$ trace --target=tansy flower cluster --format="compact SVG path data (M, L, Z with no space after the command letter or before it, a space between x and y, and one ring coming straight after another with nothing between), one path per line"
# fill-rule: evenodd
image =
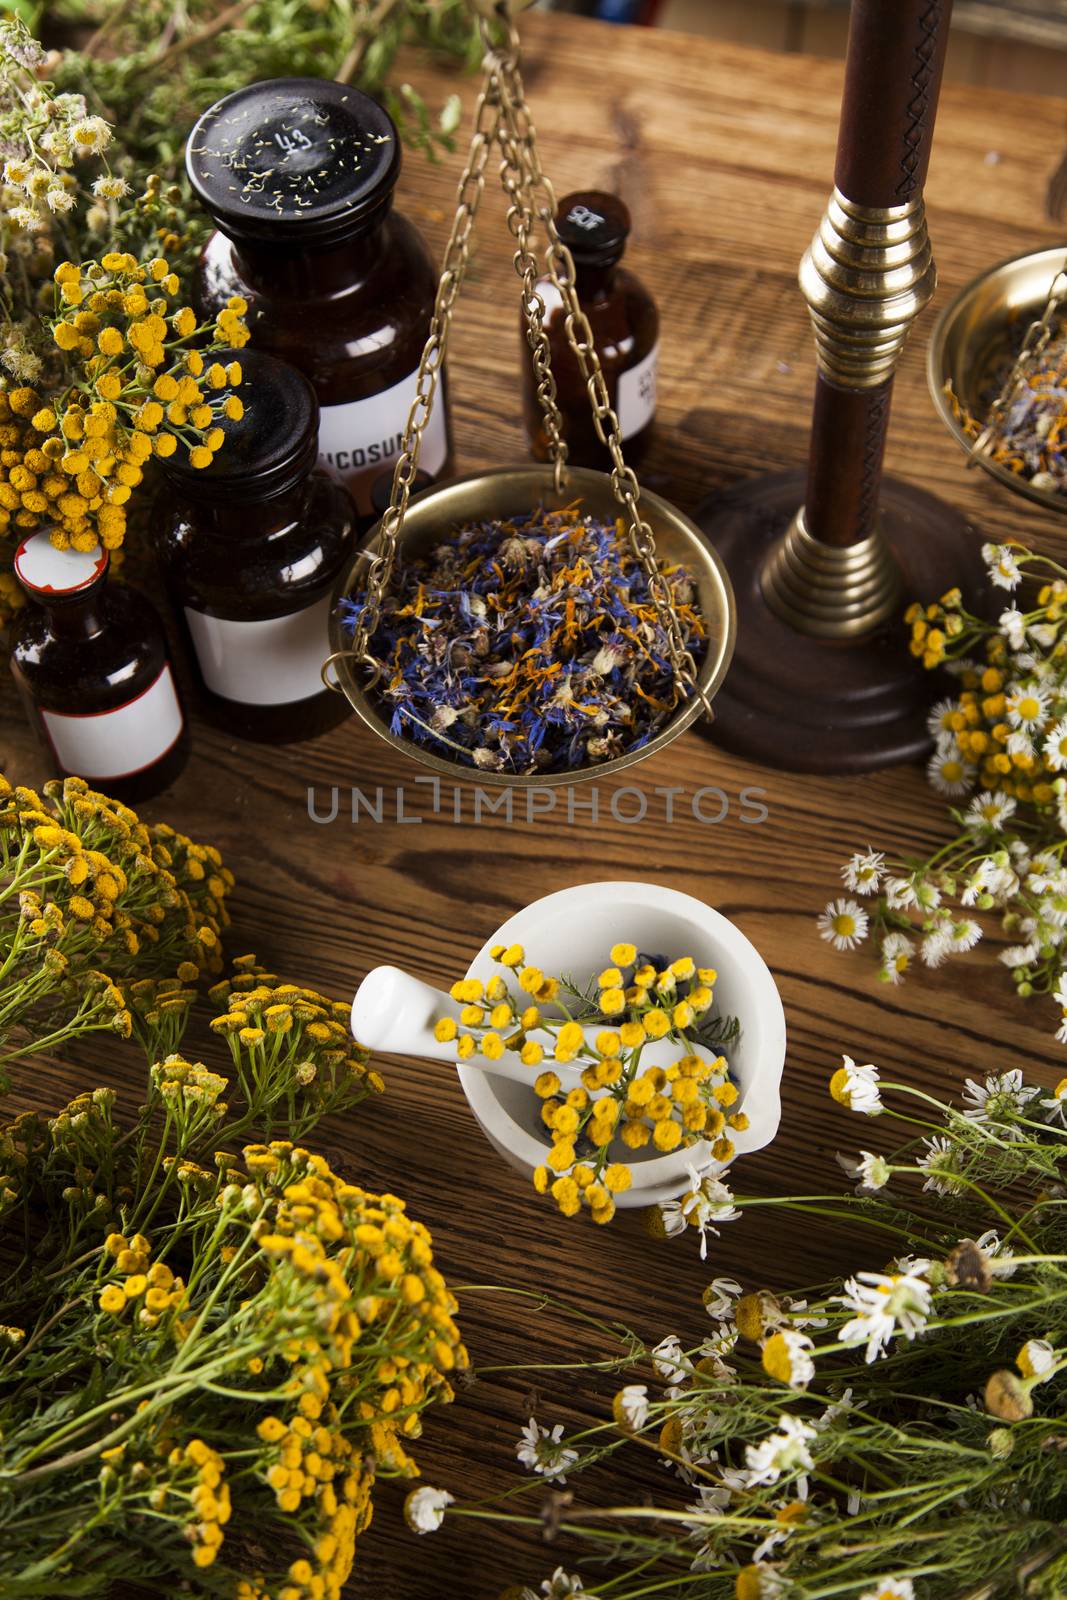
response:
M277 977L258 967L252 955L235 959L233 975L210 989L211 1001L228 1008L210 1024L215 1033L225 1038L250 1117L269 1133L276 1121L297 1138L324 1114L350 1108L372 1093L381 1093L385 1086L380 1074L369 1066L369 1054L351 1038L348 1007L301 986L279 983Z
M531 1417L520 1432L515 1454L531 1477L513 1482L493 1508L510 1532L527 1523L533 1551L546 1522L583 1572L609 1570L612 1600L731 1600L941 1600L1026 1591L1032 1600L1060 1600L1067 1591L1062 1450L1067 1353L1067 1258L1062 1217L1067 1140L1063 1103L1013 1071L966 1083L960 1107L881 1079L876 1068L846 1057L831 1081L834 1100L899 1131L900 1148L864 1152L850 1165L858 1191L737 1200L739 1209L770 1207L785 1258L791 1239L825 1219L854 1240L859 1269L819 1286L785 1293L715 1275L703 1291L704 1336L690 1323L684 1339L670 1332L652 1346L605 1321L595 1357L583 1353L566 1368L557 1390L566 1403L611 1367L619 1374L610 1413L575 1432ZM675 1488L607 1503L617 1452L632 1451L634 1439L675 1474ZM424 1488L408 1498L408 1522L423 1535L470 1510L485 1518L484 1501L468 1508L446 1488ZM582 1580L559 1567L539 1585L514 1590L524 1600L582 1596ZM592 1527L582 1474L597 1471ZM545 1505L544 1482L567 1485Z
M451 1379L469 1363L455 1320L456 1303L433 1260L431 1236L395 1195L373 1195L337 1175L325 1160L288 1140L246 1145L239 1155L207 1154L218 1135L226 1081L206 1068L175 1058L152 1069L150 1094L131 1130L116 1127L111 1090L83 1096L53 1119L29 1113L0 1134L0 1244L35 1238L34 1254L4 1249L0 1293L17 1319L0 1334L0 1516L6 1529L5 1570L17 1580L29 1572L55 1595L67 1593L66 1574L88 1564L105 1579L150 1569L168 1590L190 1585L197 1570L211 1568L210 1591L259 1600L339 1600L371 1513L375 1477L418 1473L411 1452L426 1406L452 1399ZM54 1404L39 1404L45 1380Z
M0 1038L21 1041L7 1053L24 1055L100 1027L143 1034L148 997L142 989L133 1011L125 994L126 980L173 981L180 991L221 965L220 936L229 918L224 904L234 881L214 847L199 845L162 824L146 827L132 810L93 791L80 778L47 783L44 796L0 777L0 950Z
M1067 867L1067 568L1018 546L985 546L984 551L991 587L1019 598L991 622L967 612L957 590L932 607L911 609L912 648L930 667L946 665L960 682L959 694L935 703L928 722L935 748L927 770L932 786L956 803L950 810L957 835L925 860L895 858L869 848L853 855L841 870L847 895L831 901L820 918L820 932L838 949L851 949L868 940L874 946L883 982L899 983L917 958L931 968L974 947L983 931L975 912L996 911L1008 944L997 953L1021 995L1052 993L1062 1012L1058 1038L1067 1043Z
M30 386L19 386L0 396L0 525L19 537L38 526L50 526L55 544L82 550L119 547L125 534L127 501L142 482L148 458L170 456L181 446L194 467L207 467L224 441L223 419L241 417L242 402L232 389L241 382L241 369L232 352L248 338L241 317L245 302L234 299L210 328L201 326L191 308L172 305L180 284L162 256L141 265L131 253L112 252L81 266L65 261L55 271L57 309L50 324L55 345L67 357L69 380L46 397Z
M662 1154L707 1141L713 1161L726 1164L735 1152L730 1133L748 1126L725 1057L708 1043L722 1031L708 1025L717 974L685 956L670 962L640 954L634 944L623 942L612 947L609 964L584 992L528 963L523 947L497 945L491 955L510 977L459 980L450 992L460 1011L437 1021L434 1032L440 1042L455 1040L458 1060L496 1062L507 1053L528 1070L550 1146L544 1163L533 1174L538 1193L550 1193L563 1215L572 1217L585 1208L596 1223L608 1223L615 1214L615 1195L631 1187L632 1173L624 1154L645 1149ZM674 1057L662 1065L648 1062L647 1051L662 1043Z

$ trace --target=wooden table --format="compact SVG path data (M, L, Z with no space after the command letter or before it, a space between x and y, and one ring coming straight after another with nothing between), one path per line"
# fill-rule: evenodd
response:
M284 975L348 998L367 969L386 960L446 985L508 914L543 893L587 880L640 876L699 895L735 921L762 951L780 984L790 1029L782 1130L773 1147L734 1169L741 1192L787 1192L839 1182L834 1149L878 1140L881 1127L852 1122L828 1101L826 1082L843 1050L912 1081L951 1090L967 1073L1022 1063L1048 1083L1065 1070L1048 1006L1016 1002L993 948L894 990L878 985L868 955L837 956L818 938L814 917L838 886L840 861L865 844L921 853L947 836L942 810L917 769L857 780L799 778L743 764L692 732L638 771L645 787L718 785L729 795L729 816L716 827L695 822L685 801L670 828L654 794L646 823L626 826L610 819L611 782L600 783L602 820L473 823L466 790L462 824L429 814L428 789L411 785L417 771L352 721L312 744L267 751L198 727L189 769L148 811L220 846L237 874L231 953L252 949ZM578 185L618 188L634 213L632 263L654 288L664 316L661 419L646 481L687 507L739 477L799 461L804 452L814 355L794 274L830 189L840 84L837 65L576 20L527 16L527 75L547 167L561 194ZM777 1218L731 1225L702 1266L694 1239L655 1244L628 1213L604 1231L559 1218L484 1144L450 1069L418 1061L389 1060L385 1098L320 1132L319 1145L369 1186L394 1188L432 1228L439 1262L452 1283L519 1286L628 1323L643 1337L702 1334L701 1288L712 1274L733 1273L751 1286L816 1282L837 1266L876 1266L868 1245ZM1062 102L947 89L928 193L944 296L992 261L1022 249L1058 242L1067 113ZM492 1493L512 1468L518 1430L532 1408L548 1424L603 1417L614 1377L523 1371L523 1364L614 1353L559 1310L501 1294L463 1292L461 1322L480 1368L454 1408L430 1415L420 1453L426 1480L464 1498ZM488 1600L514 1581L538 1583L568 1553L526 1529L512 1535L466 1520L420 1542L400 1522L401 1488L385 1486L349 1592L363 1600ZM490 197L456 334L450 374L461 471L523 456L516 372L518 302L500 204ZM898 387L889 467L966 508L989 536L1064 543L1057 521L967 470L934 415L922 375L927 318L905 357ZM89 1083L111 1080L136 1105L139 1073L119 1053L97 1050L25 1075L14 1102L52 1108ZM435 167L409 157L400 200L439 250L446 236L460 157ZM391 797L402 784L417 825L369 824L316 825L308 816L309 786L324 806L332 784ZM30 782L43 778L9 684L4 688L4 767ZM435 104L456 87L470 106L475 86L412 61L409 77ZM625 1493L672 1492L661 1468L629 1465ZM758 828L741 822L741 790L762 787L770 818ZM189 1049L213 1049L205 1029Z

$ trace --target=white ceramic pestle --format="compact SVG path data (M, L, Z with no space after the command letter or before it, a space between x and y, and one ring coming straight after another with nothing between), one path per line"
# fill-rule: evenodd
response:
M443 1061L458 1066L455 1041L440 1042L435 1036L434 1025L445 1016L459 1020L461 1006L445 993L388 964L372 970L361 983L352 1004L351 1025L354 1038L367 1049L377 1053L405 1055ZM538 1071L523 1063L516 1052L508 1051L494 1062L478 1054L473 1063L477 1068L531 1086ZM545 1067L556 1071L562 1081L578 1083L581 1065L560 1064L546 1058Z

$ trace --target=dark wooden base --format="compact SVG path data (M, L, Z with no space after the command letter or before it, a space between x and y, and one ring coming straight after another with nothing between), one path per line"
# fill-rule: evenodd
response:
M759 580L767 554L803 501L806 474L792 470L742 484L703 503L694 517L724 561L734 586L738 613L737 651L715 702L716 717L708 736L733 753L785 770L826 774L864 772L922 757L932 745L925 724L930 702L946 685L911 656L902 618L869 636L851 641L822 641L803 636L778 619L767 606ZM914 598L929 602L957 584L972 608L977 610L984 590L980 535L955 509L912 485L886 477L881 487L881 527L906 579L901 613Z

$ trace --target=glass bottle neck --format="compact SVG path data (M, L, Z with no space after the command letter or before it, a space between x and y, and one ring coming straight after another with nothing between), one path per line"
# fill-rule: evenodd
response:
M97 590L81 599L44 606L51 632L54 636L72 640L93 638L103 630L105 624L101 612L102 590Z
M613 292L618 262L598 265L575 262L575 283L580 301L587 302L606 298Z
M285 243L262 243L232 242L232 249L242 280L250 289L276 297L282 296L304 301L343 293L364 278L381 255L384 233L391 210L391 199L384 204L371 225L335 245L311 249Z
M266 536L278 529L303 519L311 489L311 466L307 474L295 484L279 493L264 499L209 503L197 500L190 502L198 526L222 537L246 540Z

